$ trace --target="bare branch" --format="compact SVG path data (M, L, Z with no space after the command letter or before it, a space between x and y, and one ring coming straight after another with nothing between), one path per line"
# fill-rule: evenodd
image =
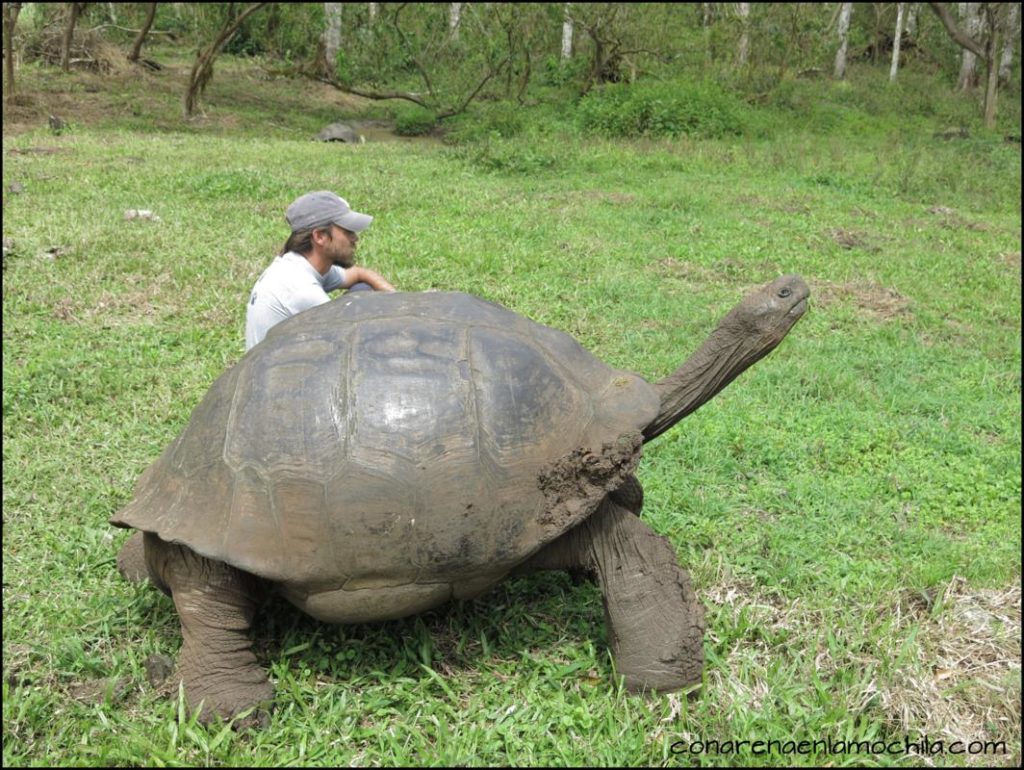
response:
M313 79L326 84L342 92L358 96L375 100L380 100L397 99L409 101L429 110L429 105L423 101L424 100L414 93L402 92L381 92L369 91L362 89L358 89L345 86L333 79L327 78L320 76L314 76Z
M407 37L399 24L400 13L409 5L403 3L396 9L392 18L392 24L401 39L403 48L408 52L410 52L410 57L421 77L432 100L435 100L435 92L427 70L416 56L411 54L415 49L410 43Z
M928 2L929 6L942 22L950 36L957 44L973 53L982 59L986 58L985 48L961 29L949 10L945 3Z
M472 92L463 101L461 105L456 108L447 110L437 116L439 120L459 114L465 110L469 104L478 94L490 79L499 74L505 63L503 63L497 68L488 67L488 71Z

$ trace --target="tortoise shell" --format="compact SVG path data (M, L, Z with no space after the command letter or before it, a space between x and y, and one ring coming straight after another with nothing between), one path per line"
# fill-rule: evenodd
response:
M659 401L652 387L638 376L608 367L566 334L531 321L500 306L464 293L356 293L303 312L275 326L264 339L215 381L181 433L139 479L133 500L110 520L114 525L139 529L280 584L286 596L309 613L329 621L360 621L397 617L483 591L545 544L590 516L606 493L620 486L639 462L642 429L658 414Z

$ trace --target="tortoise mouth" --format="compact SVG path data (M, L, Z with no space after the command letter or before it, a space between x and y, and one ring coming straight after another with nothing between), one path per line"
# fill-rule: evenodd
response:
M800 300L797 304L793 306L787 315L796 319L800 318L805 312L807 310L808 304L807 298L805 298Z

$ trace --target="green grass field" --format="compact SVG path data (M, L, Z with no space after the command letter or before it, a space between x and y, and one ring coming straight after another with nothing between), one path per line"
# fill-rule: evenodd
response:
M341 112L333 92L259 80L219 63L204 120L182 125L170 72L124 78L114 92L98 92L100 77L23 70L28 106L4 115L3 387L4 765L777 765L1020 765L1021 245L1020 146L978 130L965 140L934 139L941 119L857 113L844 130L816 131L794 118L755 138L614 141L583 136L566 125L450 146L431 140L325 146L308 138ZM699 698L629 696L614 682L598 590L555 573L509 581L484 598L402 621L344 628L319 624L279 601L262 609L255 630L257 651L278 689L272 725L259 733L198 725L184 715L175 687L149 685L144 663L153 654L175 655L182 640L172 602L151 587L125 584L116 573L114 558L127 533L106 523L130 498L137 477L177 434L215 377L242 356L245 302L252 284L287 236L282 212L298 193L333 188L377 220L360 242L359 259L406 291L446 289L469 291L572 334L607 363L657 379L679 364L747 290L786 272L800 272L812 287L811 310L775 352L645 451L639 473L646 490L645 520L671 540L707 609L706 678ZM802 751L786 741L919 742L999 743L988 755ZM57 104L71 125L57 136L32 111ZM126 209L151 209L160 220L124 220ZM723 744L696 758L696 740ZM752 741L783 742L759 755Z

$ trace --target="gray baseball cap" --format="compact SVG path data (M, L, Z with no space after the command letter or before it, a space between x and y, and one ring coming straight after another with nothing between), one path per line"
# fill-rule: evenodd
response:
M352 210L347 201L330 191L317 191L302 195L289 206L286 212L286 218L293 232L323 227L332 223L353 232L359 232L365 229L371 224L373 217Z

